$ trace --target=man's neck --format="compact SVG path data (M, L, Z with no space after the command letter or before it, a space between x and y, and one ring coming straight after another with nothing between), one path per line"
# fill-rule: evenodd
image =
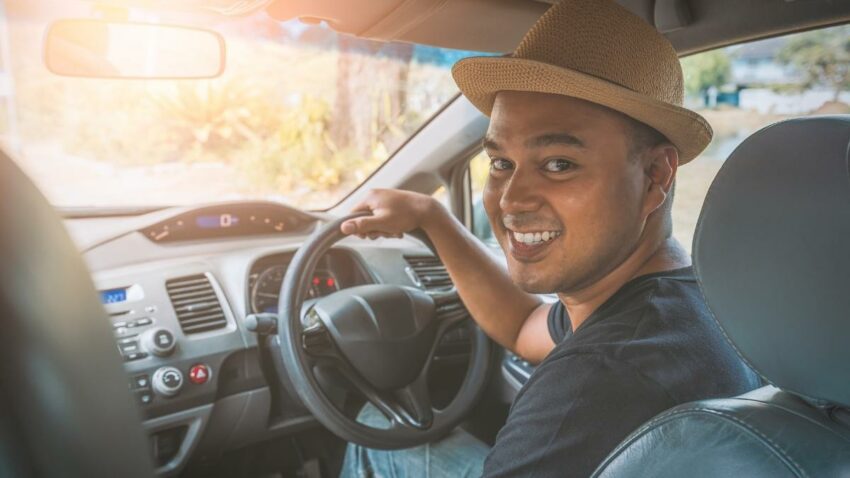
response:
M644 242L629 257L613 270L601 279L578 291L558 294L559 298L565 305L574 331L599 307L619 290L624 285L633 278L648 274L676 269L689 266L691 261L689 256L675 239L670 237L651 245Z

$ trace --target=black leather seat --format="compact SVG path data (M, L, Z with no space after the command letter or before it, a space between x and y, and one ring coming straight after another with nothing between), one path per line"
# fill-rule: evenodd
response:
M94 289L89 272L54 211L33 185L7 156L0 151L0 477L153 477L153 468L147 441L142 430L138 408L133 401L108 319Z
M735 398L700 401L676 407L651 420L625 440L596 470L595 477L850 477L850 162L850 115L786 121L761 130L741 144L723 166L709 190L697 228L694 245L694 265L706 301L729 340L742 357L772 385Z

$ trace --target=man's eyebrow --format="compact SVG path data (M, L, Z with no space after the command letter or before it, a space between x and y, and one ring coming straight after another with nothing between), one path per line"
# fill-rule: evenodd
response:
M487 137L485 137L482 142L482 148L497 151L501 149L499 145L492 139Z
M577 137L568 133L548 133L530 139L526 141L525 146L528 148L538 148L553 145L563 145L576 147L582 149L586 148L585 144Z

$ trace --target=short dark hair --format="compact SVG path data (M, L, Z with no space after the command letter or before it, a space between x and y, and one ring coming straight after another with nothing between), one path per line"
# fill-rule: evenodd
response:
M634 155L647 149L669 141L663 134L646 124L638 121L630 117L626 116L626 121L629 127L631 144L630 154Z
M630 140L631 144L629 154L631 157L636 158L639 154L647 149L651 148L663 143L669 143L669 140L660 132L646 124L624 115L630 131ZM675 178L667 197L661 207L664 219L667 238L672 235L672 207L675 194Z

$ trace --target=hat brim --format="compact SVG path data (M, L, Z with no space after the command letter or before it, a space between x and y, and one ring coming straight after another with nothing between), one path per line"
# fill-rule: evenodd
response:
M651 98L608 81L576 71L532 60L508 57L471 57L458 61L452 69L453 76L460 90L471 103L489 117L498 91L523 91L564 95L581 99L616 110L650 126L666 136L679 151L680 164L686 163L698 156L711 141L713 131L705 119L691 110Z

